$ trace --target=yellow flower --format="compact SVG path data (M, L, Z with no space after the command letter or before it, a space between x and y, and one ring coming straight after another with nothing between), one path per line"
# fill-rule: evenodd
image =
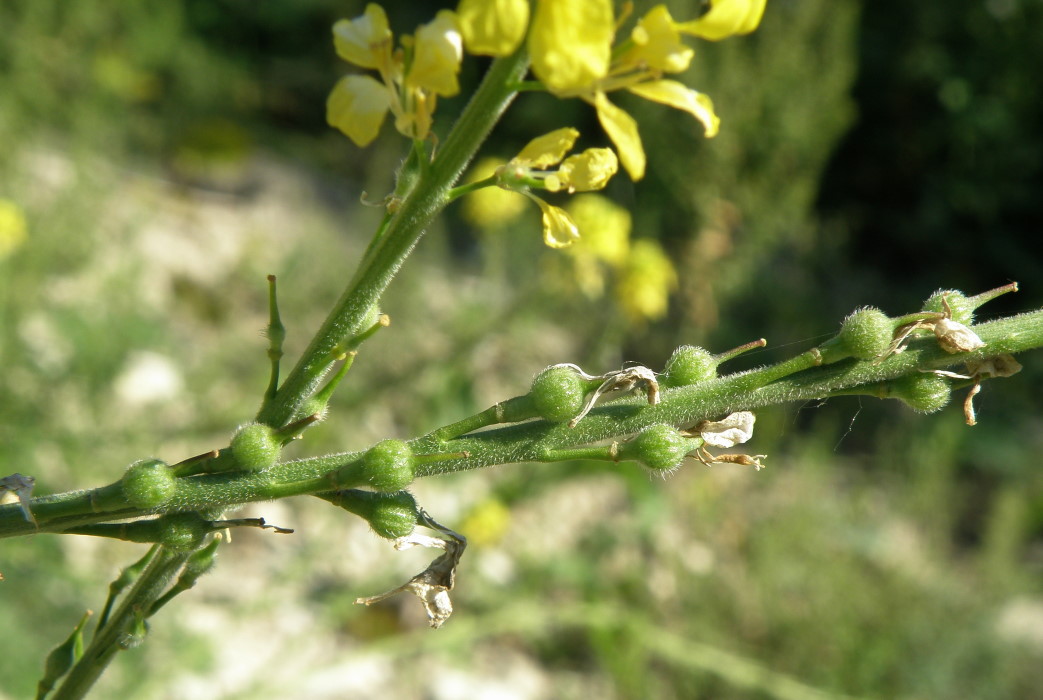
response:
M699 19L675 25L681 32L709 40L718 40L736 35L749 34L759 26L766 4L766 0L714 0L709 11Z
M556 94L568 94L581 89L607 76L611 61L611 45L614 32L614 21L611 0L539 0L530 30L528 46L531 55L533 70L550 91Z
M457 78L462 58L462 39L455 14L448 10L442 10L437 13L435 20L419 28L416 35L414 59L406 79L407 86L427 91L445 97L456 95L460 90Z
M667 8L663 5L657 5L638 21L630 36L630 48L618 58L618 62L623 65L645 65L652 69L667 73L678 73L687 70L694 54L693 50L682 42L680 34Z
M337 83L327 100L327 120L330 125L339 129L360 147L368 145L375 139L391 103L391 95L385 86L369 76L350 75L343 78Z
M766 0L715 0L707 14L697 20L679 23L674 21L665 5L656 5L638 21L629 38L613 51L615 23L608 0L540 0L529 33L529 46L534 72L548 90L561 97L578 97L595 107L600 122L615 146L624 167L635 181L643 177L646 161L636 121L608 99L607 92L624 89L644 98L688 112L701 122L706 136L711 137L718 133L719 121L708 97L675 81L661 79L664 73L680 73L688 68L694 52L681 41L682 33L712 39L753 31L759 23Z
M530 9L529 0L461 0L457 9L462 36L468 52L474 54L496 56L506 56L512 54L520 44L525 35L528 26Z
M643 239L634 242L615 291L618 302L626 314L634 320L654 320L663 317L668 309L669 294L677 285L677 274L670 260L655 241Z
M512 164L535 168L544 169L559 163L573 146L579 135L579 131L570 127L564 127L532 139L512 160Z
M618 160L614 152L607 148L590 148L579 154L568 157L560 166L558 172L559 189L566 189L569 193L594 191L603 189L607 184L609 179L618 171Z
M371 3L366 7L363 15L353 20L341 19L333 25L334 44L338 56L344 60L364 68L377 69L383 72L391 67L391 50L392 36L384 10L378 5Z
M341 130L359 146L366 146L375 139L387 111L395 115L395 127L402 134L415 139L424 139L429 134L438 96L451 96L460 92L457 78L462 58L462 39L455 14L447 10L440 11L432 22L421 26L414 37L404 37L402 42L409 50L392 52L392 36L384 10L379 5L369 4L361 17L336 22L333 29L335 49L341 58L360 67L379 70L380 81L367 76L348 76L337 83L327 101L327 123Z
M549 204L540 198L526 191L525 194L540 206L542 213L543 242L550 248L566 248L580 238L579 229L566 211L558 207Z
M0 198L0 260L8 256L24 242L27 236L27 223L23 210L13 201L6 199Z

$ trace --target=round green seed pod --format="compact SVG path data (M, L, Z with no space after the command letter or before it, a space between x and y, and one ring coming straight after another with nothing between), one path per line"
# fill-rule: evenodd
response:
M583 409L587 388L584 380L575 370L567 366L553 366L542 371L533 381L530 394L538 414L543 418L552 422L566 422L578 415Z
M136 508L147 509L159 507L168 501L174 494L177 488L176 479L166 463L155 459L144 459L133 463L128 468L121 482L123 494L127 501Z
M411 534L415 528L417 518L415 501L409 493L403 491L393 494L388 494L374 503L372 511L367 519L375 533L381 537L388 539L396 539Z
M658 471L668 471L680 466L684 458L694 447L691 440L681 435L678 430L668 425L661 424L648 427L640 433L630 442L621 446L621 457L639 461L651 469Z
M209 523L196 513L186 512L165 515L158 519L160 530L160 544L173 550L180 551L189 551L197 548L202 545L204 539L211 530Z
M248 423L240 426L233 435L230 445L232 455L241 469L248 471L260 471L271 467L278 461L281 451L281 440L270 426L259 423Z
M697 346L685 345L676 349L667 362L662 380L665 385L674 387L690 385L716 376L717 360L705 349Z
M917 412L930 413L940 410L949 402L951 395L951 386L949 381L943 377L930 373L916 373L895 380L891 386L891 393L893 397L901 400Z
M402 490L414 480L414 459L409 445L401 440L387 439L378 443L368 450L363 457L363 467L368 485L381 492L393 492Z
M893 339L894 323L879 308L867 307L855 311L844 320L837 339L843 349L856 359L869 360L882 356L890 346Z
M966 296L958 290L938 290L927 299L922 307L924 311L946 313L945 305L947 304L951 313L951 320L968 326L972 324L975 310Z

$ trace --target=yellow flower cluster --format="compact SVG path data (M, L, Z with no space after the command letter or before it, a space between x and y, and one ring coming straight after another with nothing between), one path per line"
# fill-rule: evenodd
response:
M548 203L530 191L534 188L555 192L586 192L602 189L618 169L618 160L610 148L590 148L581 153L566 157L580 134L576 129L566 127L533 139L510 161L494 168L485 180L476 184L496 184L502 189L526 195L541 208L544 242L551 248L565 248L579 238L579 228L566 211ZM488 196L483 204L476 208L480 219L491 209ZM511 206L500 213L516 213L515 207ZM482 196L486 193L478 192L474 196Z
M709 10L698 19L677 22L663 3L655 6L639 18L627 37L616 44L616 31L624 18L615 18L611 0L539 0L530 19L530 0L461 0L456 11L442 10L413 36L401 37L402 48L393 51L392 36L384 9L371 2L359 18L337 21L332 32L339 57L360 67L379 71L381 81L365 75L349 75L339 81L327 101L327 120L361 146L369 144L376 136L388 110L394 115L397 130L410 138L423 139L429 134L438 96L454 96L459 90L457 79L464 47L472 54L503 56L513 53L526 39L534 73L548 91L560 97L577 97L593 105L624 166L634 181L643 177L646 161L635 119L608 99L609 92L621 90L688 112L702 124L707 138L716 134L720 123L709 97L663 75L686 71L695 52L681 41L685 35L714 41L755 31L765 10L766 0L711 0Z
M455 12L441 10L432 22L421 26L414 36L402 37L400 49L393 51L392 36L384 10L378 5L370 3L363 15L352 20L340 20L333 27L335 49L341 58L360 67L378 70L381 81L367 75L347 75L337 83L327 100L327 122L340 130L359 146L366 146L375 139L388 110L394 115L396 129L408 138L423 139L429 134L438 96L449 97L459 93L458 76L463 52L462 41Z

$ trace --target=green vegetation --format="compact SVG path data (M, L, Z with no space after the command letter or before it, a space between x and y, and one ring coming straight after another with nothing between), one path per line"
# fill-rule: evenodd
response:
M262 484L278 462L349 450L337 472L392 492L416 477L481 464L425 447L472 430L496 401L511 422L540 414L562 435L601 381L541 369L571 361L595 374L638 364L667 371L662 391L695 396L729 373L805 355L841 332L838 349L868 361L886 349L900 314L918 309L937 288L972 293L1017 279L1023 291L989 302L976 321L1040 307L1043 273L1028 247L1043 223L1043 102L1034 88L1043 10L1029 3L773 2L756 34L699 48L685 79L713 97L723 129L705 141L689 115L620 97L619 102L640 120L650 167L643 181L615 178L608 189L633 215L632 238L657 241L679 274L662 318L639 317L620 300L629 271L544 248L537 216L479 232L454 204L437 220L379 305L363 304L354 334L340 349L346 376L336 393L299 405L265 405L286 420L326 414L300 441L255 422L275 346L293 363L365 253L406 144L388 125L372 147L361 151L323 123L328 89L342 71L329 44L329 25L364 5L351 2L146 4L55 0L0 4L0 196L24 213L26 239L6 254L0 232L0 473L36 477L35 496L112 483L128 474L110 496L146 510L191 497L152 454L173 462L200 454L200 461L172 466L218 483L240 467ZM118 534L132 542L42 534L0 542L0 699L31 697L46 669L67 669L69 650L89 644L97 621L124 614L132 623L96 697L477 697L482 690L512 687L522 698L1031 697L1043 683L1043 472L1037 466L1040 369L1037 355L1012 380L986 381L976 399L978 426L968 427L961 405L974 382L929 375L879 383L871 395L758 409L753 451L770 454L767 470L690 460L661 480L658 471L599 457L417 478L412 494L339 490L334 483L314 497L247 504L227 517L263 518L294 534L238 526L213 569L191 590L147 620L120 609L115 595L147 581L189 589L215 562L208 520L189 514L168 515ZM426 629L423 612L410 596L369 607L354 605L356 597L400 585L428 560L394 552L385 538L406 537L418 522L417 504L471 541L453 593L454 617L438 632ZM535 135L575 125L586 145L607 145L593 112L579 102L523 94L486 150L508 159ZM688 440L654 417L642 391L618 403L619 420L643 421L642 439L625 444L654 469L669 472ZM427 3L388 3L395 33L408 32L434 15ZM272 329L265 275L277 274L285 341ZM435 128L443 137L465 100L440 101ZM596 432L618 416L603 412L585 417L574 430ZM880 364L913 362L926 342ZM955 320L970 323L955 295L945 296ZM693 2L670 3L675 16L694 15ZM798 393L801 374L778 380ZM942 314L940 296L921 308ZM462 75L467 94L480 76Z

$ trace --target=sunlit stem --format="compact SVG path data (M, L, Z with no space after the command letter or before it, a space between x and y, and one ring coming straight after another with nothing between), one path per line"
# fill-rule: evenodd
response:
M430 436L439 442L443 442L491 425L522 421L536 416L537 412L530 396L526 395L509 399L498 403L483 411L434 431Z
M335 356L345 353L351 352L358 348L361 344L370 338L378 331L389 326L391 322L390 317L386 314L381 314L373 325L349 339L341 352L334 352Z
M569 448L549 449L540 454L539 462L555 462L573 460L619 461L619 444L614 442L606 446L588 446Z
M760 338L727 351L714 355L714 359L720 364L729 361L742 354L754 349L766 347L767 343L766 339Z
M211 450L211 451L186 459L172 466L171 469L176 477L182 477L191 475L208 471L206 467L209 461L217 458L220 454L220 450Z
M968 297L966 301L975 309L992 300L1006 293L1018 291L1018 285L1015 281L1010 284L995 288L971 297Z
M341 381L350 369L357 355L357 351L350 351L340 358L344 361L341 366L334 376L315 394L315 398L320 406L326 406L331 398L335 390Z

